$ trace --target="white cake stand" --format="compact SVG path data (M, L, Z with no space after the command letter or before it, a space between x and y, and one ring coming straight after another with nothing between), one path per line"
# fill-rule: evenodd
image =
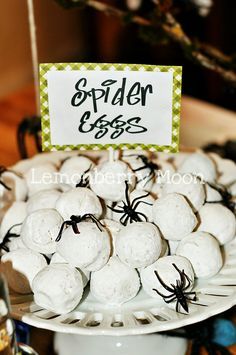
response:
M197 301L189 305L189 314L175 313L174 304L171 308L164 303L146 296L142 290L135 299L119 307L112 308L97 302L86 291L82 302L74 311L65 315L55 314L39 307L34 302L32 296L12 296L12 316L32 326L51 330L60 333L68 333L64 338L64 347L68 341L71 347L76 344L82 349L81 355L99 355L101 349L101 354L105 354L103 347L109 347L111 352L118 355L145 355L148 348L148 355L168 354L168 350L163 352L163 338L160 334L153 337L142 336L142 335L170 330L185 326L202 321L214 315L224 312L236 304L236 239L224 247L224 266L217 275L209 279L198 281L194 289L197 294ZM183 355L186 348L186 343L179 340L175 345L175 355ZM59 333L56 338L56 346L61 347L62 338ZM98 335L103 337L92 338L87 335ZM175 340L165 342L172 346ZM139 335L134 342L133 335ZM158 354L158 348L162 350ZM70 355L76 354L70 351ZM58 352L62 355L67 353ZM118 337L124 335L129 337ZM129 350L127 353L127 345Z
M39 307L34 303L32 295L26 296L15 295L11 297L13 317L35 327L56 331L55 347L60 355L160 355L167 354L184 355L187 347L187 341L179 338L168 337L158 334L161 332L178 328L202 321L214 315L224 312L236 304L236 239L224 247L224 267L217 275L209 279L198 281L194 287L198 298L197 302L189 305L189 314L177 313L165 303L148 297L142 290L135 299L119 307L112 308L99 303L89 294L85 291L84 299L74 311L66 315L55 314ZM37 155L33 158L18 162L15 167L22 172L41 162L49 161L57 163L68 155L77 153L56 152ZM100 152L88 154L86 150L86 155L101 157L106 154Z

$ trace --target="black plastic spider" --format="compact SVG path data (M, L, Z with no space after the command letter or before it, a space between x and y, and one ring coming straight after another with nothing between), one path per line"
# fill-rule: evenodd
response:
M2 174L6 172L10 172L22 178L22 175L21 174L9 169L8 169L4 166L0 166L0 185L1 185L6 189L9 191L13 190L12 189L4 183L1 179Z
M89 185L89 175L87 175L90 170L92 166L92 163L87 170L81 175L80 180L76 185L76 189L78 187L88 187Z
M38 116L29 116L31 117L26 117L22 119L22 120L18 126L17 133L17 140L18 148L21 158L24 159L28 157L28 153L26 144L27 142L27 136L33 136L34 142L37 150L39 153L42 149L41 144L41 118Z
M215 201L204 201L207 203L220 203L222 204L233 212L235 213L236 203L236 202L233 201L232 196L232 195L225 186L221 185L217 185L207 182L208 185L212 188L216 190L221 195L222 199L223 200Z
M129 156L134 156L138 157L135 159L140 159L143 163L144 165L138 168L132 170L135 172L142 171L140 170L148 169L149 171L149 173L141 180L148 178L146 182L146 184L155 177L156 173L156 171L160 169L160 166L156 164L150 160L144 155L131 155Z
M121 224L125 225L125 227L129 221L131 223L136 222L147 221L147 218L144 213L136 211L136 210L140 203L143 203L148 205L152 205L152 204L145 201L140 200L146 197L150 194L148 193L147 193L134 199L131 203L129 193L129 186L128 181L125 181L126 186L125 191L125 196L126 202L122 201L123 205L124 206L118 206L115 208L108 206L106 206L114 212L121 214L123 214L119 220Z
M60 230L56 239L56 242L60 241L64 228L70 226L72 227L74 233L76 234L80 234L80 232L77 224L87 219L91 219L97 226L100 231L102 231L103 224L102 226L102 224L94 215L90 214L86 214L82 216L71 215L70 220L68 220L64 221L61 226Z
M9 247L7 245L11 240L12 238L16 238L20 236L20 234L14 233L13 234L12 229L18 226L22 225L22 223L18 223L20 224L16 224L11 227L7 232L4 237L1 243L0 244L0 250L5 250L3 251L9 252Z
M171 286L166 285L159 275L157 271L155 269L154 272L159 282L170 294L171 295L165 295L158 291L157 289L153 288L154 291L163 298L166 303L170 303L176 300L176 312L179 312L179 305L181 305L184 310L188 313L189 311L188 305L187 301L195 301L197 300L196 296L196 292L186 292L191 283L190 279L182 269L182 271L173 263L173 267L177 270L180 276L180 280L176 280L176 285L172 284L169 285Z

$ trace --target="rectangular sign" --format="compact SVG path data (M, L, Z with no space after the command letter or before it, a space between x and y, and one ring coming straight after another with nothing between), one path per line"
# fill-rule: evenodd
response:
M55 150L90 149L98 150L112 148L117 149L138 149L156 151L177 152L179 144L179 129L181 90L182 68L177 67L125 64L60 63L55 64L40 64L40 83L43 151Z

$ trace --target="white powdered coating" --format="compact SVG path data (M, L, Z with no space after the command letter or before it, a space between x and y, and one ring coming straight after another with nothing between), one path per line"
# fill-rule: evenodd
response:
M76 187L77 182L78 184L83 174L87 171L94 166L94 163L88 158L84 156L75 156L67 159L63 162L61 166L59 171L61 175L62 181L65 184L72 187Z
M173 194L168 194L156 200L153 206L153 216L154 222L160 229L165 239L172 240L180 240L187 235L192 232L195 227L197 223L197 219L192 210L186 199L181 194L171 193Z
M55 209L57 199L60 197L61 193L57 190L41 190L43 191L39 191L31 196L28 200L27 203L27 210L28 214L40 209L51 208Z
M99 165L91 172L90 185L92 190L100 197L106 200L115 202L123 200L125 197L125 181L129 182L130 187L131 191L134 187L135 181L135 176L134 174L127 164L121 161L115 161L113 162L105 162Z
M53 264L59 264L57 263L64 264L68 264L68 263L58 252L54 253L50 261L50 265ZM82 269L78 268L79 271L82 277L83 285L85 288L88 283L90 279L90 272L84 269Z
M98 300L109 305L119 305L130 300L135 297L139 290L140 286L140 282L138 274L136 270L126 265L120 261L118 257L111 257L109 261L102 269L91 274L90 286L90 290L93 296Z
M9 251L14 251L20 249L28 249L26 245L23 242L22 238L19 236L20 237L12 238L11 238L9 243L7 245L9 249ZM4 249L2 252L4 253Z
M32 287L34 294L34 300L36 304L50 311L54 312L58 314L65 314L71 312L79 303L82 297L83 291L83 287L82 278L80 272L74 268L66 264L53 264L48 266L38 273L34 279Z
M236 195L236 182L234 182L234 183L230 185L228 189L231 194L231 195L235 197Z
M221 201L222 199L222 197L220 193L215 189L208 184L207 183L203 186L205 187L206 198L206 202L214 202Z
M171 182L174 177L175 169L174 165L168 161L156 159L155 162L159 167L160 170L156 171L156 178L151 190L152 194L153 194L157 197L160 197L162 193L163 185L164 187L165 183Z
M236 172L236 163L231 160L226 159L222 159L219 165L218 166L219 173L220 175L218 179L218 182L219 184L228 185L234 182L235 182Z
M204 180L209 182L213 182L215 181L217 177L217 173L215 165L211 158L205 154L201 152L197 152L190 155L184 160L183 164L179 167L178 171L181 173L191 173L194 175L198 176L202 176Z
M106 263L109 258L111 249L110 242L110 238L108 232L104 229L100 230L96 224L92 222L81 222L78 224L79 234L75 234L72 228L69 227L63 232L62 237L57 246L57 252L69 263L75 267L84 268L90 271L95 271L101 269Z
M85 288L90 280L90 278L91 272L87 270L79 268L80 269L78 269L82 277L83 287Z
M26 203L22 201L16 201L18 202L13 202L13 203L9 209L5 213L1 223L0 230L0 241L1 243L8 230L13 226L19 224L22 224L25 219L27 215L26 208ZM20 225L19 226L15 226L11 231L13 233L20 234L20 233L22 226Z
M57 237L61 227L63 220L60 214L54 209L43 209L33 212L28 215L23 224L21 231L21 236L24 243L28 248L41 253L48 254L53 254L56 250L57 244L55 241Z
M169 240L168 242L170 253L170 255L175 255L176 253L176 251L180 241L178 240L179 241L173 240Z
M153 184L151 192L153 196L154 195L157 198L161 196L162 192L162 189L164 184L161 182L154 181L156 182Z
M168 242L164 239L162 237L162 248L160 256L160 258L168 255L169 253L169 247Z
M151 223L143 222L137 222L129 225L123 228L120 232L117 237L116 244L116 250L117 254L121 260L123 262L131 267L136 268L144 267L153 263L158 259L161 253L162 249L162 241L160 233L157 227Z
M186 197L187 200L192 207L195 212L199 210L203 205L205 201L205 195L204 184L202 184L200 180L195 178L193 175L189 174L184 174L182 175L178 175L176 179L177 180L173 179L168 182L164 184L161 192L161 196L164 196L169 193L177 193L181 194Z
M97 218L101 216L102 212L102 206L99 199L94 192L87 188L79 187L78 188L72 189L66 192L62 193L56 203L56 208L61 215L65 220L69 220L72 215L77 215L82 216L86 214L92 214Z
M34 165L37 165L45 163L45 162L50 163L56 166L56 167L60 167L63 161L68 158L78 155L78 151L52 151L50 152L46 152L35 155L31 160L33 161Z
M218 273L221 268L223 264L222 256L219 244L217 240L213 236L208 233L204 232L194 232L189 235L181 240L176 251L176 254L185 257L189 259L193 267L196 278L208 278L213 276Z
M172 163L176 170L180 169L179 168L190 154L189 152L179 152L178 154L174 153L163 153L166 154L166 158L165 159L171 160ZM162 153L158 153L158 158L161 159L159 158L163 159L162 155L164 154Z
M69 263L58 253L56 251L52 256L50 262L50 264L60 263L65 264Z
M211 158L213 159L216 164L218 173L219 175L217 182L220 184L227 185L231 184L235 181L236 171L236 165L233 161L228 159L224 159L218 155L214 153L210 153Z
M23 294L26 294L31 292L32 283L34 278L38 272L47 266L46 258L40 254L31 250L27 249L20 249L6 253L2 256L1 261L2 265L1 266L3 271L6 276L10 288L16 292Z
M187 290L188 292L192 289L194 282L194 272L192 266L190 262L187 258L180 256L166 256L159 259L153 264L145 268L140 271L141 282L145 292L150 296L154 298L162 299L162 297L156 293L153 289L154 288L165 295L171 294L161 285L156 276L154 272L156 270L163 281L169 286L172 284L176 285L176 281L180 280L180 276L178 272L172 264L174 263L181 271L184 270L185 274L189 277L192 282Z
M56 189L60 186L56 180L57 169L54 164L48 163L41 163L43 164L36 165L34 166L25 173L25 177L28 189L28 192L29 196L30 196L39 191L44 190L52 189Z
M167 161L161 161L158 159L154 159L153 161L159 168L160 169L156 171L156 182L160 184L160 183L164 183L170 180L172 176L175 172L175 168L172 163L171 163Z
M207 232L213 235L218 240L221 245L223 245L229 242L234 238L236 231L236 220L234 214L229 209L222 205L217 203L215 204L206 203L199 211L199 215L200 223L197 230Z
M116 242L118 233L120 232L123 227L123 225L118 222L111 219L106 218L101 220L100 221L108 232L110 236L111 240L112 250L112 255L116 255Z
M136 212L144 214L147 218L148 223L149 222L153 222L153 218L152 207L155 201L155 200L150 194L148 195L147 196L148 192L142 190L138 190L134 189L129 195L131 205L133 201L138 198L134 204L133 206L136 206L135 209ZM112 217L115 221L119 221L122 216L125 213L118 213L113 211L112 213ZM122 210L123 204L122 202L118 202L114 207L115 209ZM145 221L145 217L141 215L139 215L142 221ZM128 219L128 223L130 223L130 219ZM126 203L126 200L123 201Z

